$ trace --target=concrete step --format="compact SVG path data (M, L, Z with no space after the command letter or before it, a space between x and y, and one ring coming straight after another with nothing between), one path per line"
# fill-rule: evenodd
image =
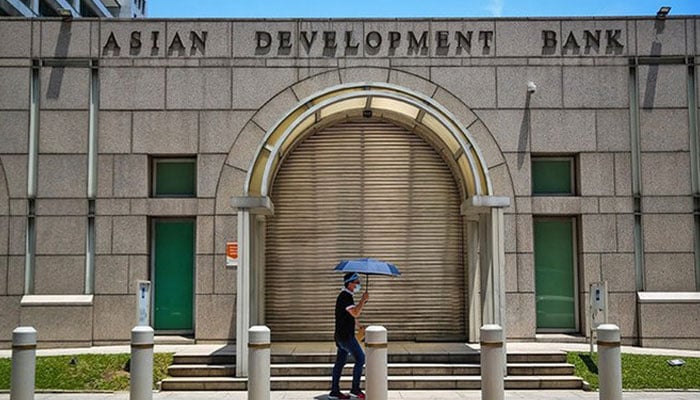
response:
M478 353L462 353L458 354L446 353L397 353L388 355L388 363L446 363L477 364L481 361ZM296 353L294 354L271 354L271 364L314 363L334 363L336 354L322 353ZM219 354L175 354L173 364L235 364L236 357L234 353L223 353ZM566 356L564 352L555 351L551 352L521 353L507 353L508 363L566 363Z
M231 364L235 365L236 361L236 358L234 354L180 354L176 353L173 358L173 365L184 364Z
M235 364L174 364L168 367L168 375L174 377L230 377L235 376Z
M154 335L154 344L159 345L190 345L195 344L194 338L186 336L174 335Z
M564 363L509 363L507 367L509 376L518 376L537 375L541 376L558 375L573 375L575 371L575 368L572 364Z
M436 389L480 389L481 381L480 376L429 376L389 376L388 381L389 390L406 390L415 389L419 390ZM246 378L218 377L200 377L188 378L174 377L166 379L161 382L161 390L166 391L182 390L180 391L193 390L205 391L212 390L247 390L247 382ZM505 379L505 389L581 389L583 382L580 378L571 376L510 376ZM327 391L330 386L330 376L288 376L284 377L270 377L271 390L317 390L321 392ZM341 378L341 386L348 386L351 379L348 375Z
M480 375L480 366L476 364L415 363L395 363L388 365L389 374L393 376L449 375ZM218 377L235 376L235 364L179 364L170 366L167 371L169 375L175 377ZM508 373L515 376L530 375L570 375L574 374L574 368L571 364L561 363L543 363L533 364L513 363L508 365ZM271 365L271 376L330 376L333 364L328 363L316 364L275 364ZM343 373L349 374L352 369L352 364L347 364Z
M247 390L247 378L223 377L172 377L164 379L160 383L160 387L161 391L225 391L229 390L236 391L240 391Z

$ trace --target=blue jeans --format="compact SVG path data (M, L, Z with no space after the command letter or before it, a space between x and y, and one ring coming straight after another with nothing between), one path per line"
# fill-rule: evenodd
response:
M336 393L340 392L339 383L343 368L346 363L347 357L349 353L354 357L355 363L353 371L353 378L351 391L356 392L360 390L360 381L365 361L365 355L360 345L354 335L346 339L340 339L336 338L337 353L336 360L332 373L332 382L331 393Z

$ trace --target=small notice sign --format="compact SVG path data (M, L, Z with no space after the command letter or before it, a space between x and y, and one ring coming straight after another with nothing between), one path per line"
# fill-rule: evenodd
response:
M150 326L150 307L151 297L150 293L151 289L151 282L139 280L137 283L137 326Z
M226 247L226 267L234 267L238 265L238 242L227 242Z

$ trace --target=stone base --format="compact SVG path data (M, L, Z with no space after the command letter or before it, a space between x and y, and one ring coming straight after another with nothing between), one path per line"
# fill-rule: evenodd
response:
M638 292L638 298L640 317L640 344L644 347L652 347L681 349L700 350L700 343L697 336L700 331L700 292Z

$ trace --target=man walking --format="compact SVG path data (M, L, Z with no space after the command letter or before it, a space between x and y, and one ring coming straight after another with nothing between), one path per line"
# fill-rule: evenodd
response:
M365 399L365 395L360 388L360 380L365 360L365 355L355 336L355 327L360 325L356 320L360 315L369 295L366 290L357 305L354 304L353 294L359 293L361 286L359 275L355 273L346 273L344 277L344 287L337 297L335 309L335 340L337 348L336 362L333 368L331 391L329 395L329 399L349 399L353 397L360 399ZM352 387L349 395L341 392L339 384L341 375L349 352L355 360L353 371Z

